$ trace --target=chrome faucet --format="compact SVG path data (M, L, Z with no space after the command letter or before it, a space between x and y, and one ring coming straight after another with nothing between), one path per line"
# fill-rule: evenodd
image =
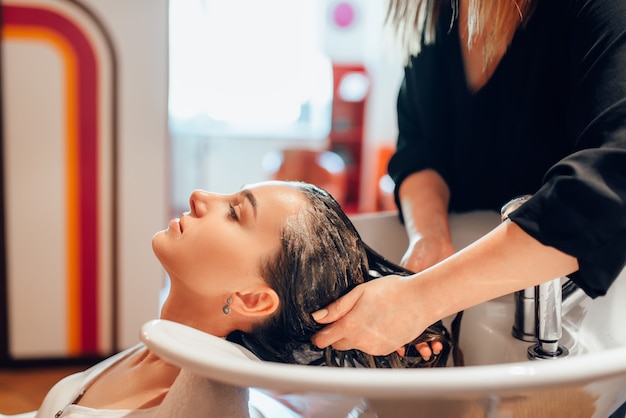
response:
M554 279L536 286L518 291L514 293L515 307L514 323L512 329L512 336L523 341L535 342L528 350L529 359L552 359L568 355L568 349L558 344L562 336L562 316L587 297L583 291L566 277ZM508 215L528 200L532 196L526 195L513 199L501 208L501 221L508 219Z

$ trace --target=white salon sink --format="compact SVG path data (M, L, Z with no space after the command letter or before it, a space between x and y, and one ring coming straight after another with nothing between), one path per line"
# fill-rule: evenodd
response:
M220 339L183 326L165 321L152 321L143 327L142 338L150 348L169 361L212 380L234 386L260 388L289 395L292 400L299 396L308 401L310 414L301 416L338 417L527 417L584 417L605 418L626 401L626 326L622 323L626 315L626 273L622 274L605 297L585 301L570 311L564 319L562 344L571 352L567 357L551 360L527 360L527 350L531 343L516 340L511 334L513 319L513 296L504 296L464 311L460 342L467 366L440 369L406 370L336 369L261 362L244 349ZM406 236L394 213L356 216L354 222L366 242L391 260L398 260L406 247ZM456 248L462 248L499 223L497 214L482 212L453 217L451 223ZM323 407L316 409L314 403L321 401Z

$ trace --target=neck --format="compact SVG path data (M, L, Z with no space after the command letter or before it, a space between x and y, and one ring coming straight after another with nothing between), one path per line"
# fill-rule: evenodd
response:
M180 297L171 290L170 294L166 300L162 308L160 318L166 320L176 322L202 331L218 337L225 337L234 330L238 329L234 323L233 314L225 315L222 311L222 307L212 303L201 303L193 303L193 299Z
M476 34L470 34L468 25L469 17L469 0L461 0L459 14L459 33L463 60L467 84L470 91L474 93L481 89L489 80L495 71L505 53L514 33L514 29L510 34L507 34L507 39L501 39L496 42L488 36L493 30L493 17L481 16L481 20L480 24L482 28Z
M180 368L169 363L148 349L147 349L137 354L136 358L131 358L131 365L136 367L137 366L146 366L151 368L155 367L159 367L163 370L169 371L169 375L177 375ZM165 379L168 374L167 373L163 375Z

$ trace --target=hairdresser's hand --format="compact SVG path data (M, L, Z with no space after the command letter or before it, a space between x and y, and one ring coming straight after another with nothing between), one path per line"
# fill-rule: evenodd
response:
M444 179L434 170L427 169L412 174L402 181L398 193L400 208L404 218L404 223L409 241L409 246L400 263L404 267L414 272L420 272L443 260L454 253L451 237L448 215L448 205L450 193Z
M388 355L416 338L429 324L429 320L421 317L420 313L423 309L421 305L421 298L415 296L410 284L411 280L401 276L388 276L360 285L327 307L312 314L316 321L322 324L330 324L313 337L313 343L320 348L331 346L338 350L358 349L372 355Z
M426 269L448 257L456 251L449 239L429 237L420 237L411 241L407 250L401 260L400 265L416 273Z

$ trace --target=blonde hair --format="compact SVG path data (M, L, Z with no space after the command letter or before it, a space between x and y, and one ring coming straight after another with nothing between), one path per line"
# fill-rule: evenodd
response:
M478 36L484 36L484 62L485 66L492 59L497 52L507 48L519 26L527 22L534 9L537 0L469 0L466 23L468 34L467 40L469 49ZM452 8L452 16L450 28L459 17L459 0L388 0L388 6L386 16L386 23L390 25L401 43L405 57L407 63L410 56L419 54L423 45L435 43L435 32L441 6L445 3L449 3ZM489 22L488 33L486 31L486 22Z

